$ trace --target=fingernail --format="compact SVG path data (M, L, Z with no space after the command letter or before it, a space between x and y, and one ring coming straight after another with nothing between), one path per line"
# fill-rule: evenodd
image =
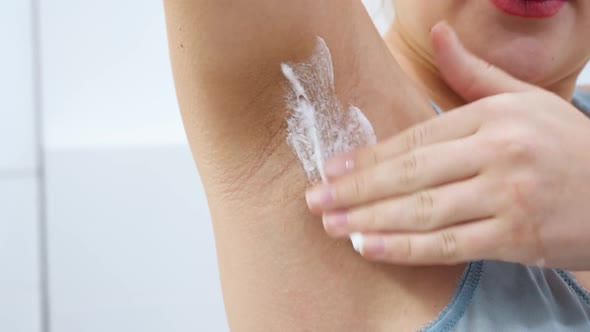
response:
M363 235L360 233L352 233L350 236L351 241L354 249L357 253L361 253L362 247L363 247L364 239Z
M322 186L316 187L311 189L306 192L306 199L309 209L316 208L324 208L328 206L332 202L334 198L333 189L330 185L323 185Z
M335 230L345 231L349 223L348 214L347 212L338 212L335 213L324 215L323 219L324 225L326 229Z
M351 159L347 159L337 158L328 161L325 166L325 172L328 177L338 177L350 173L354 170L355 162Z
M383 239L380 237L365 237L360 251L362 255L371 258L379 258L383 256L385 251L385 245Z

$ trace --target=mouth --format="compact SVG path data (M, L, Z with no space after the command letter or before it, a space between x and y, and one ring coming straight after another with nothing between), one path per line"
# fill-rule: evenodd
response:
M515 16L529 18L546 18L554 16L558 14L568 1L569 0L490 0L496 7L505 13Z

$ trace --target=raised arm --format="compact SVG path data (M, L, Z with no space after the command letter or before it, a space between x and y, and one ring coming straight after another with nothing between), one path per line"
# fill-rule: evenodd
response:
M249 168L243 159L257 158L267 150L268 140L278 134L285 121L283 102L284 87L280 83L284 81L280 69L280 62L303 60L310 55L318 35L324 38L334 54L337 93L344 103L353 102L360 104L376 96L384 106L388 100L403 99L409 105L415 104L411 97L416 95L416 91L401 84L380 86L389 83L398 82L402 70L392 65L390 55L358 0L299 0L295 1L271 0L165 0L171 55L180 106L197 160L215 158L223 161L225 165L240 169L245 176L258 170ZM391 81L382 74L385 69L390 74L399 71ZM232 175L222 181L231 183L240 172L234 171Z
M304 61L310 56L319 35L325 40L333 55L336 93L344 105L351 103L363 109L375 128L378 138L384 138L434 113L427 101L413 86L393 59L359 0L165 0L170 49L179 103L192 151L205 187L214 226L225 304L232 331L312 331L372 330L367 327L384 325L377 314L388 320L395 319L390 310L398 309L401 302L407 308L413 287L419 292L436 287L436 281L409 277L401 273L388 273L393 267L381 267L364 261L354 253L349 244L330 240L323 232L321 221L312 217L305 207L304 190L307 185L305 175L286 144L284 99L286 84L279 65L285 61ZM424 305L424 311L437 310L431 297ZM399 290L402 278L412 281L412 287ZM444 281L440 274L436 280Z

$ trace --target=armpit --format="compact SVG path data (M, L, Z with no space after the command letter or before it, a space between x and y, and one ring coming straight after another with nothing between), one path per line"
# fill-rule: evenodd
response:
M287 94L286 102L289 109L287 121L287 140L294 153L298 158L310 181L314 183L327 180L323 170L325 161L333 156L351 151L358 147L376 143L376 137L372 126L361 110L354 106L343 107L336 95L334 84L334 72L331 54L327 44L321 37L317 37L314 53L308 61L301 63L283 63L281 67L283 73L290 83L291 87Z
M301 62L282 62L276 69L282 70L282 84L274 84L256 94L243 108L239 114L250 114L254 108L260 116L259 120L246 122L240 124L260 122L253 127L245 130L246 135L243 140L233 141L240 147L236 154L245 157L225 163L238 166L227 168L224 177L218 181L223 186L224 194L238 195L252 188L263 190L291 172L299 180L304 180L306 175L309 182L314 183L327 180L322 171L324 162L335 155L351 151L362 146L376 143L375 133L369 121L356 106L342 104L336 94L333 63L330 50L323 38L315 37L315 49L309 57ZM358 82L350 81L355 79L347 76L344 86L354 86ZM285 143L289 143L290 151L285 151ZM244 145L250 139L257 143ZM294 171L295 166L299 171Z

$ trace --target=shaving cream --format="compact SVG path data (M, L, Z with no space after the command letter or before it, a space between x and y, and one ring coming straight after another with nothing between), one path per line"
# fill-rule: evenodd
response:
M280 65L284 75L290 83L290 90L287 91L286 102L288 110L287 123L287 142L300 162L309 180L313 184L328 182L323 170L325 161L336 155L352 151L359 147L376 143L376 137L372 126L360 109L352 105L343 108L335 95L333 65L330 51L323 38L317 37L315 49L312 56L307 62L297 63L284 63ZM361 251L363 238L361 234L351 234L351 240L356 251Z

